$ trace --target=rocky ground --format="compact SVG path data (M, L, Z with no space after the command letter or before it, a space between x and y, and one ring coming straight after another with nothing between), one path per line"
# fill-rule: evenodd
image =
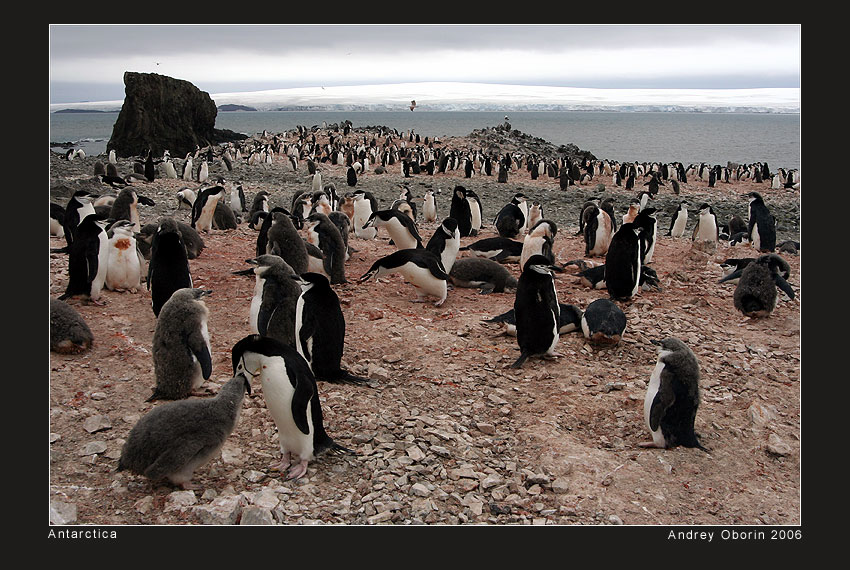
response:
M50 354L49 429L51 522L90 525L278 524L707 525L792 525L801 523L801 466L800 257L787 254L796 300L782 300L768 319L745 318L732 307L733 286L717 284L724 258L757 256L747 244L705 252L686 239L660 238L652 264L661 280L661 291L645 291L621 305L629 322L619 346L599 350L576 332L561 337L556 361L530 359L520 371L507 368L518 356L517 342L481 320L512 308L513 292L479 295L477 290L454 288L442 307L410 302L416 296L397 274L360 284L356 280L378 258L394 250L383 233L374 241L350 238L356 251L345 267L349 283L336 286L347 324L344 366L371 379L367 386L318 383L328 433L356 454L319 456L302 479L287 482L270 466L279 460L276 430L257 384L244 403L240 420L219 456L195 474L195 491L153 485L142 477L115 471L123 443L135 422L159 403L145 403L154 385L151 346L155 323L148 292L105 292L105 306L73 303L94 332L94 348L80 355ZM398 164L387 173L362 175L356 187L370 191L388 208L405 181L420 200L425 189L440 189L438 220L448 215L449 192L457 183L476 190L484 205L484 218L490 220L517 190L539 200L560 229L554 247L560 263L583 257L584 243L576 233L580 204L600 191L616 197L620 216L635 193L613 188L609 177L562 193L555 180L512 173L507 184L479 175L464 180L459 173L403 178ZM254 279L233 275L254 252L257 234L243 222L237 229L204 234L205 250L190 265L196 286L214 290L208 300L214 373L206 386L213 393L231 377L230 348L246 334ZM675 335L691 347L700 361L702 400L695 426L709 452L684 448L661 450L638 447L650 438L643 419L643 399L657 353L650 340ZM652 203L659 211L659 227L665 230L679 200L711 203L723 221L735 213L746 218L746 193L756 188L778 219L780 239L799 239L799 192L752 183L718 184L717 189L692 179L677 197L665 186ZM237 165L233 172L213 163L210 176L242 181L249 200L262 188L272 193L272 205L288 206L294 191L310 187L305 165L295 172L282 160L268 166ZM114 192L92 176L95 156L71 161L50 153L51 200L63 205L76 188ZM176 191L193 183L161 178L132 185L157 205L140 207L143 224L168 214L188 223L188 210L177 210ZM607 292L588 289L567 271L555 280L560 301L584 307ZM67 282L67 256L50 252L50 297L61 295ZM323 180L347 191L344 168L321 164ZM427 241L436 225L420 222L420 232ZM119 172L131 172L131 160L119 160ZM50 237L50 248L64 246L64 240ZM446 140L442 144L464 145L470 141ZM481 237L496 235L489 225Z

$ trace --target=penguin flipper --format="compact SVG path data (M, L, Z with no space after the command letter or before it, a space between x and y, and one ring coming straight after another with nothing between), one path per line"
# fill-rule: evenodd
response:
M795 295L792 287L782 276L777 273L773 273L773 279L777 287L785 293L790 299L794 299Z
M307 412L307 407L317 390L314 389L315 380L309 376L303 374L295 378L295 388L291 404L291 408L293 420L297 428L306 435L310 435L310 427L308 423ZM287 366L290 379L292 379L294 370L290 370ZM316 407L319 405L317 400Z
M208 347L200 332L196 332L189 335L186 340L189 347L192 353L197 359L201 367L202 375L206 381L210 378L212 371L212 364L211 355Z
M530 356L527 352L522 352L518 359L509 367L515 369L521 368L524 363L528 358Z
M203 452L203 445L199 442L190 440L188 443L182 442L172 445L157 456L155 460L148 466L144 469L144 475L153 481L159 481L167 478L188 464Z
M740 279L743 270L739 268L720 279L717 283L723 283L727 281L735 280L736 279Z

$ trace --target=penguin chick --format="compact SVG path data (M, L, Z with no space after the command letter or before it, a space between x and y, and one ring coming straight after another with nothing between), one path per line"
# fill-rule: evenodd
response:
M197 488L191 482L195 472L218 455L225 441L235 428L240 414L245 393L251 394L250 382L245 374L238 374L228 381L213 398L196 399L168 402L157 406L139 420L131 430L123 447L118 463L117 471L127 470L135 474L144 476L154 482L167 482L185 489Z
M753 318L761 318L770 316L775 307L778 298L777 287L783 291L790 299L794 299L794 290L783 276L789 272L789 267L786 261L776 254L767 254L761 256L746 266L743 270L733 295L734 307L746 316Z
M153 337L152 349L156 386L154 391L147 401L159 399L173 400L186 398L211 377L212 367L210 337L208 327L209 310L202 299L212 291L193 288L184 288L176 291L163 306L158 317Z
M676 446L695 447L708 452L700 443L694 431L694 421L700 403L699 384L700 372L698 360L691 349L680 340L673 336L660 341L654 340L650 341L659 347L657 363L651 375L644 403L644 416L646 424L652 435L652 442L641 443L640 447L672 448Z
M127 220L118 220L109 228L108 254L105 284L108 289L114 291L129 291L135 294L141 287L141 279L143 258L138 249L136 241L133 222Z
M282 461L274 467L282 472L288 470L287 479L298 479L306 473L309 462L325 451L336 453L354 453L348 449L337 444L327 433L324 427L322 409L317 384L308 364L296 349L270 338L257 335L248 335L235 344L231 351L234 373L244 372L261 381L266 405L277 427Z
M331 283L336 284L348 283L345 274L346 245L338 228L324 213L314 212L305 220L305 228L309 243L319 248L323 255L323 265L324 271L330 278Z
M93 343L93 334L82 316L73 308L63 301L50 298L50 343L51 351L62 354L76 354L84 352L90 349Z
M502 265L497 262L486 258L472 257L458 260L449 272L450 279L453 285L460 287L480 288L480 294L499 293L504 293L506 288L517 289L517 279Z

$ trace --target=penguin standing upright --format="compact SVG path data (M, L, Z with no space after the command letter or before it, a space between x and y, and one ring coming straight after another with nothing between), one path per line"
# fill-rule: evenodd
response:
M71 197L66 205L64 211L63 226L64 236L68 247L74 240L76 228L85 217L90 214L95 214L93 202L98 196L84 190L77 190Z
M92 213L85 216L76 228L74 241L68 247L68 281L65 293L58 298L64 300L71 297L82 296L88 301L94 304L103 304L100 300L102 289L105 283L108 265L109 248L107 235L105 229L106 221L98 218L96 214Z
M266 254L245 261L253 266L249 270L233 272L240 275L255 274L256 280L249 311L249 327L252 333L274 338L290 346L295 346L295 307L302 290L296 281L299 275L279 256Z
M178 211L185 205L191 210L194 204L196 197L195 192L188 188L184 188L177 192Z
M657 220L654 215L656 208L644 208L635 218L634 225L643 229L640 235L641 245L642 264L648 264L652 261L657 241Z
M622 225L612 239L605 258L605 266L604 279L610 296L617 300L627 300L636 294L640 287L640 281L642 262L641 236L643 229L632 222Z
M472 214L469 201L467 199L467 192L464 187L457 185L454 189L450 207L449 217L457 221L458 228L461 237L467 237L471 235L472 227Z
M440 258L444 269L447 273L451 272L452 267L456 260L460 245L460 233L455 219L449 217L443 220L441 224L436 230L426 245L425 249L434 253Z
M106 235L112 234L108 241L109 252L107 262L107 271L105 279L105 286L112 291L124 290L136 293L141 287L142 262L143 258L138 249L132 221L126 220L117 220L110 228Z
M748 194L749 202L749 219L747 232L750 242L755 249L763 253L774 252L776 244L776 239L775 218L771 215L760 194L756 192L751 192Z
M298 275L308 270L309 261L306 245L288 214L281 209L275 208L263 225L265 229L266 244L263 248L259 238L263 235L263 228L258 236L257 255L270 254L279 256L287 262Z
M242 184L237 184L239 185L232 186L230 196L230 207L236 216L241 216L243 212L248 212L244 190Z
M357 183L357 176L356 172L354 168L350 166L347 171L346 179L347 181L347 185L351 187L355 187Z
M372 213L367 221L363 226L364 231L370 227L379 228L385 228L394 245L399 249L404 249L419 248L423 247L422 240L415 223L408 215L398 210L391 209L389 210L381 210Z
M551 265L555 263L555 255L553 250L554 240L557 233L557 226L553 221L544 219L539 221L535 226L530 229L523 242L523 246L520 258L520 266L524 268L526 263L533 255L541 255L547 259Z
M164 305L159 313L153 337L152 351L156 386L153 393L147 401L160 399L173 400L187 398L211 377L212 369L211 344L208 324L209 310L202 298L212 291L195 288L183 288L174 292Z
M681 201L677 209L672 216L670 228L667 235L676 238L682 238L685 232L688 218L687 202Z
M150 262L148 266L146 285L151 294L152 307L154 314L158 316L162 307L168 300L174 292L180 289L192 287L192 281L186 248L184 244L183 238L176 221L166 217L161 220L158 228L152 239Z
M585 255L589 257L606 255L614 236L617 231L616 224L613 214L613 201L608 199L598 206L590 205L583 210L582 215L584 222L584 227L583 231L586 248Z
M554 351L559 339L560 309L550 263L548 259L540 255L534 255L526 261L518 281L514 305L517 339L521 354L510 368L520 368L529 357L542 355L551 357L557 355Z
M423 302L426 296L431 296L439 298L434 306L440 306L445 302L447 295L447 283L449 276L446 272L439 257L434 253L423 248L398 250L374 262L370 269L359 278L358 282L362 283L385 274L398 273L402 275L406 281L412 284L417 294L417 299L413 302Z
M191 481L195 472L218 455L226 439L232 432L239 418L245 393L251 394L250 382L246 374L237 374L223 386L215 397L168 402L157 406L140 419L131 430L121 450L117 471L127 470L138 475L143 475L154 482L166 481L186 489L196 488Z
M141 229L138 207L140 200L136 192L129 188L124 188L119 193L112 204L109 216L111 220L128 220L133 223L133 231L137 232Z
M213 226L213 221L216 209L220 198L224 196L225 190L223 186L217 185L200 191L193 205L191 220L191 227L195 228L199 231L210 232Z
M773 253L761 256L746 265L741 272L733 297L734 306L744 315L753 318L761 318L769 316L775 308L778 298L777 287L781 289L789 298L794 299L794 292L787 280L790 270L788 263L778 255Z
M719 236L719 229L716 216L713 210L709 204L704 203L700 206L697 223L693 231L692 236L693 241L717 243Z
M307 472L308 462L324 451L339 453L352 452L334 442L325 430L317 383L308 364L295 348L290 347L274 339L257 335L248 335L235 344L231 351L234 374L244 372L261 381L266 405L277 427L282 461L274 467L284 473L288 468L287 479L298 479Z
M581 319L581 327L584 337L594 344L604 346L616 346L620 341L625 331L627 322L626 316L622 309L609 299L600 298L593 301L586 307Z
M94 338L91 330L81 315L63 300L50 298L50 351L62 354L77 354L87 351L92 347Z
M521 206L525 201L525 196L517 192L510 202L501 208L494 220L494 224L500 236L507 238L513 238L523 231L526 226L527 217Z
M257 213L260 212L270 212L269 201L270 192L264 190L260 190L254 196L250 210L247 218L253 222Z
M331 212L328 216L329 220L336 226L340 234L344 247L345 256L345 261L349 261L350 254L353 250L349 247L349 235L351 232L350 219L347 215L340 211L336 210Z
M427 222L436 222L437 218L437 213L436 198L434 192L431 190L426 190L423 201L423 219Z
M313 213L307 219L305 227L309 242L322 250L324 271L330 278L331 283L336 284L347 283L345 272L346 247L339 229L324 213Z
M699 385L700 373L699 363L693 351L678 338L669 337L659 341L650 341L659 347L657 362L651 375L644 402L644 416L646 424L652 436L652 441L639 444L642 447L669 448L677 446L694 447L707 451L700 443L694 430L694 424L700 401Z
M355 192L354 197L354 203L352 223L356 237L369 240L377 237L377 229L366 225L375 210L374 199L370 193L360 192Z
M346 326L339 299L331 287L329 281L322 275L308 272L302 275L300 280L301 292L296 304L295 321L295 345L298 352L307 362L316 379L331 382L351 382L358 383L367 381L366 379L352 374L340 367L344 344Z
M469 203L470 211L470 236L476 236L481 231L482 225L482 206L479 196L472 189L466 189L465 193L467 202Z

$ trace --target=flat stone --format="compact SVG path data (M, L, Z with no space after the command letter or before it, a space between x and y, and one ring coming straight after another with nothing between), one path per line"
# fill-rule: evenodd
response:
M411 493L416 496L421 497L428 497L431 493L430 489L422 483L417 483L411 486Z
M270 509L258 506L247 506L242 511L242 515L239 525L271 525L275 524L274 518Z
M768 452L774 455L783 456L790 455L792 451L790 446L786 443L775 433L771 433L768 438L768 442L766 448Z
M75 504L62 502L57 500L51 500L49 507L49 520L50 524L59 525L77 524L77 508Z

